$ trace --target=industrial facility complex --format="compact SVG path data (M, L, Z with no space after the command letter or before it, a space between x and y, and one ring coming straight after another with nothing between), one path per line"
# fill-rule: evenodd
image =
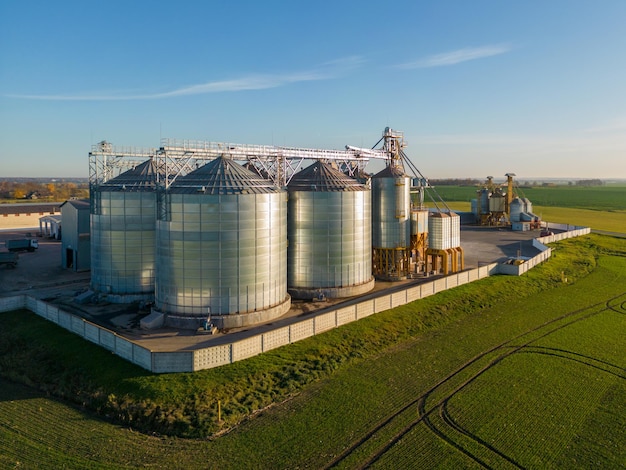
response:
M478 269L467 270L461 240L461 218L478 226L506 227L522 233L545 226L533 212L530 200L514 195L512 172L501 187L490 176L471 202L472 213L454 213L405 154L403 134L386 127L380 140L370 149L346 146L345 150L332 150L165 140L158 149L117 148L104 141L94 146L89 154L90 200L69 200L60 205L63 232L61 253L62 267L77 272L90 271L89 286L73 300L80 305L136 305L143 312L138 327L145 332L170 329L198 334L232 331L287 321L293 314L293 302L318 304L319 315L303 321L288 320L284 327L245 340L163 360L143 348L91 323L97 314L67 319L63 311L18 297L13 300L148 369L156 372L201 369L231 362L419 298L496 273L519 274L550 256L550 250L533 239L533 258L520 256L509 266L478 262ZM383 160L385 168L372 175L364 170L371 159ZM587 233L579 228L564 237ZM550 240L551 232L543 231L542 240Z
M424 206L424 193L429 184L405 155L403 134L386 127L379 142L381 148L365 149L348 146L341 151L200 142L166 142L157 150L118 149L103 141L90 152L92 292L112 302L153 301L152 315L144 321L144 327L168 326L194 329L210 323L221 329L252 325L278 318L289 310L292 298L300 299L349 297L371 291L376 279L394 281L436 273L447 274L463 270L464 262L460 241L460 217L445 206L429 210ZM370 177L363 171L371 158L384 160L386 168Z

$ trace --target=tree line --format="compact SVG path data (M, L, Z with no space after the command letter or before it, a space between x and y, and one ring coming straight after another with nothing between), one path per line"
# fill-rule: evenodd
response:
M479 185L483 183L483 181L477 179L469 178L456 179L452 178L447 178L445 179L429 179L429 183L432 185L441 186L475 186Z
M87 182L61 181L50 181L46 182L29 180L12 181L3 179L0 183L0 199L23 201L25 202L39 200L54 202L60 201L64 201L70 198L89 198L89 187Z
M576 187L577 186L602 186L606 183L600 179L585 179L583 180L579 180L575 182Z

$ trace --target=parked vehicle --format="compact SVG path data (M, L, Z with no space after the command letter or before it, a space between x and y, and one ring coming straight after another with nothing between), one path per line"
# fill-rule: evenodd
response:
M15 268L17 264L19 256L17 253L13 252L0 252L0 265L5 265L5 264L12 268Z
M5 241L5 245L8 250L14 252L23 251L27 251L31 252L35 251L38 247L38 239L33 239L25 238L23 239L13 239Z

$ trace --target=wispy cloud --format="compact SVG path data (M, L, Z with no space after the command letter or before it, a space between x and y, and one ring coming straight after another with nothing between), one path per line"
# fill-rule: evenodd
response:
M490 45L486 46L460 49L440 54L433 55L417 60L397 65L397 68L405 69L428 68L453 65L464 62L493 56L503 54L511 50L511 46L506 44L499 45Z
M15 98L35 100L73 101L112 101L135 100L147 100L171 98L183 96L252 90L259 90L276 88L299 82L326 80L338 78L359 67L365 61L359 56L352 56L326 62L310 70L280 74L253 74L233 79L214 81L190 85L163 92L143 93L134 93L112 92L56 94L12 94L4 96Z

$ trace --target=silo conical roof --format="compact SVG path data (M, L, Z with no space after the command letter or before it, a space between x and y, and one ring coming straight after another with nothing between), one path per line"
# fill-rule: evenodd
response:
M163 172L157 171L157 164L152 158L106 182L100 186L109 191L124 190L126 191L151 190L155 189L157 182L163 179Z
M275 187L272 182L261 177L226 157L219 157L184 176L177 178L170 188L171 192L182 193L196 193L201 192L205 194L236 194L259 193L271 193L280 192L280 188Z
M293 176L287 187L291 191L363 191L365 188L361 183L327 164L320 161L318 161Z
M382 170L376 174L371 177L373 178L390 178L405 177L407 176L402 168L398 166L392 165L394 166L387 166Z

